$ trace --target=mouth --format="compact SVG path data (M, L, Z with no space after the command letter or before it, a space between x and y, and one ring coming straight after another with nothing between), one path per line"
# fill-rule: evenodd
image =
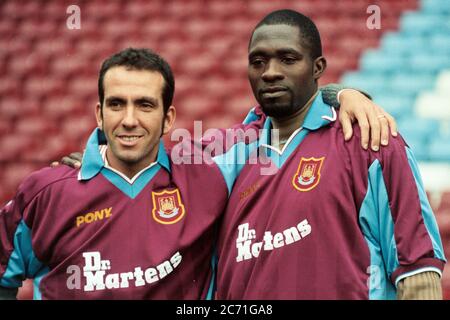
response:
M286 87L278 86L272 86L274 87L269 87L261 89L260 92L261 97L265 99L270 99L280 97L287 93L287 89Z
M136 145L138 142L143 136L141 135L119 135L115 136L117 137L120 143L124 146L128 146L128 147Z

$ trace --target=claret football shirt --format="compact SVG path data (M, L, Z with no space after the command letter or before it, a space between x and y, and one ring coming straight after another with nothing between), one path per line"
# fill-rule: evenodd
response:
M200 299L212 294L213 269L211 264L217 222L221 215L228 199L228 186L217 164L174 164L161 141L156 162L141 171L131 180L106 165L103 157L104 149L98 146L104 139L103 134L97 128L89 138L81 170L60 166L56 168L46 168L34 173L23 182L15 198L3 208L0 215L0 285L8 288L19 287L25 277L34 279L34 299Z
M302 127L295 131L281 152L270 145L270 134L260 138L257 152L268 160L244 165L235 183L220 230L218 244L217 299L390 299L396 297L396 284L405 277L424 271L442 272L445 260L437 225L426 196L414 156L401 137L390 139L389 145L376 152L360 148L360 135L356 126L354 138L345 143L335 110L324 103L320 93L314 100ZM271 128L271 119L267 118L265 128Z

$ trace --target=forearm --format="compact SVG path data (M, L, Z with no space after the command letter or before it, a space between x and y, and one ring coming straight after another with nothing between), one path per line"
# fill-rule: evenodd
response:
M435 272L430 271L428 272L423 272L406 278L401 280L398 284L397 289L397 300L442 300L442 291L441 282L439 274Z
M370 99L371 99L371 96L367 93L359 89L354 88L339 84L335 84L333 83L331 84L327 84L326 86L320 87L322 94L324 102L331 106L335 107L339 107L340 104L338 98L338 94L341 90L346 89L352 89L356 90L360 92Z

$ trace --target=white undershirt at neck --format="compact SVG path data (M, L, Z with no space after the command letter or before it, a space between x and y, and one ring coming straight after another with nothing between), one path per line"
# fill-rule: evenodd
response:
M303 124L305 118L306 118L306 114L304 119L303 118L302 126L293 131L287 140L279 141L276 144L271 137L271 144L266 146L269 148L275 151L279 154L281 155L295 136L303 129ZM306 109L310 108L313 103L314 99L318 96L319 92L319 90L317 90L304 105L301 109ZM282 149L278 148L282 145L283 145Z
M106 152L109 146L105 145L101 145L99 148L100 153L104 162L104 167L114 172L120 176L127 182L132 185L140 175L145 171L156 164L157 163L156 161L152 163L148 166L144 168L134 175L131 179L126 176L126 175L110 166L107 159Z

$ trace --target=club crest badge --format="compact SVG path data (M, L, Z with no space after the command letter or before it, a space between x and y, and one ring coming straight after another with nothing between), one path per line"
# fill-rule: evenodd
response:
M311 157L313 158L304 158L302 157L299 164L297 171L293 178L292 182L294 187L298 190L303 192L304 191L310 191L319 184L321 174L320 173L323 162L326 157L317 158Z
M152 212L153 218L158 222L162 224L173 224L181 220L185 213L185 208L181 200L179 189L175 189L173 190L164 190L160 192L152 192L153 207Z

